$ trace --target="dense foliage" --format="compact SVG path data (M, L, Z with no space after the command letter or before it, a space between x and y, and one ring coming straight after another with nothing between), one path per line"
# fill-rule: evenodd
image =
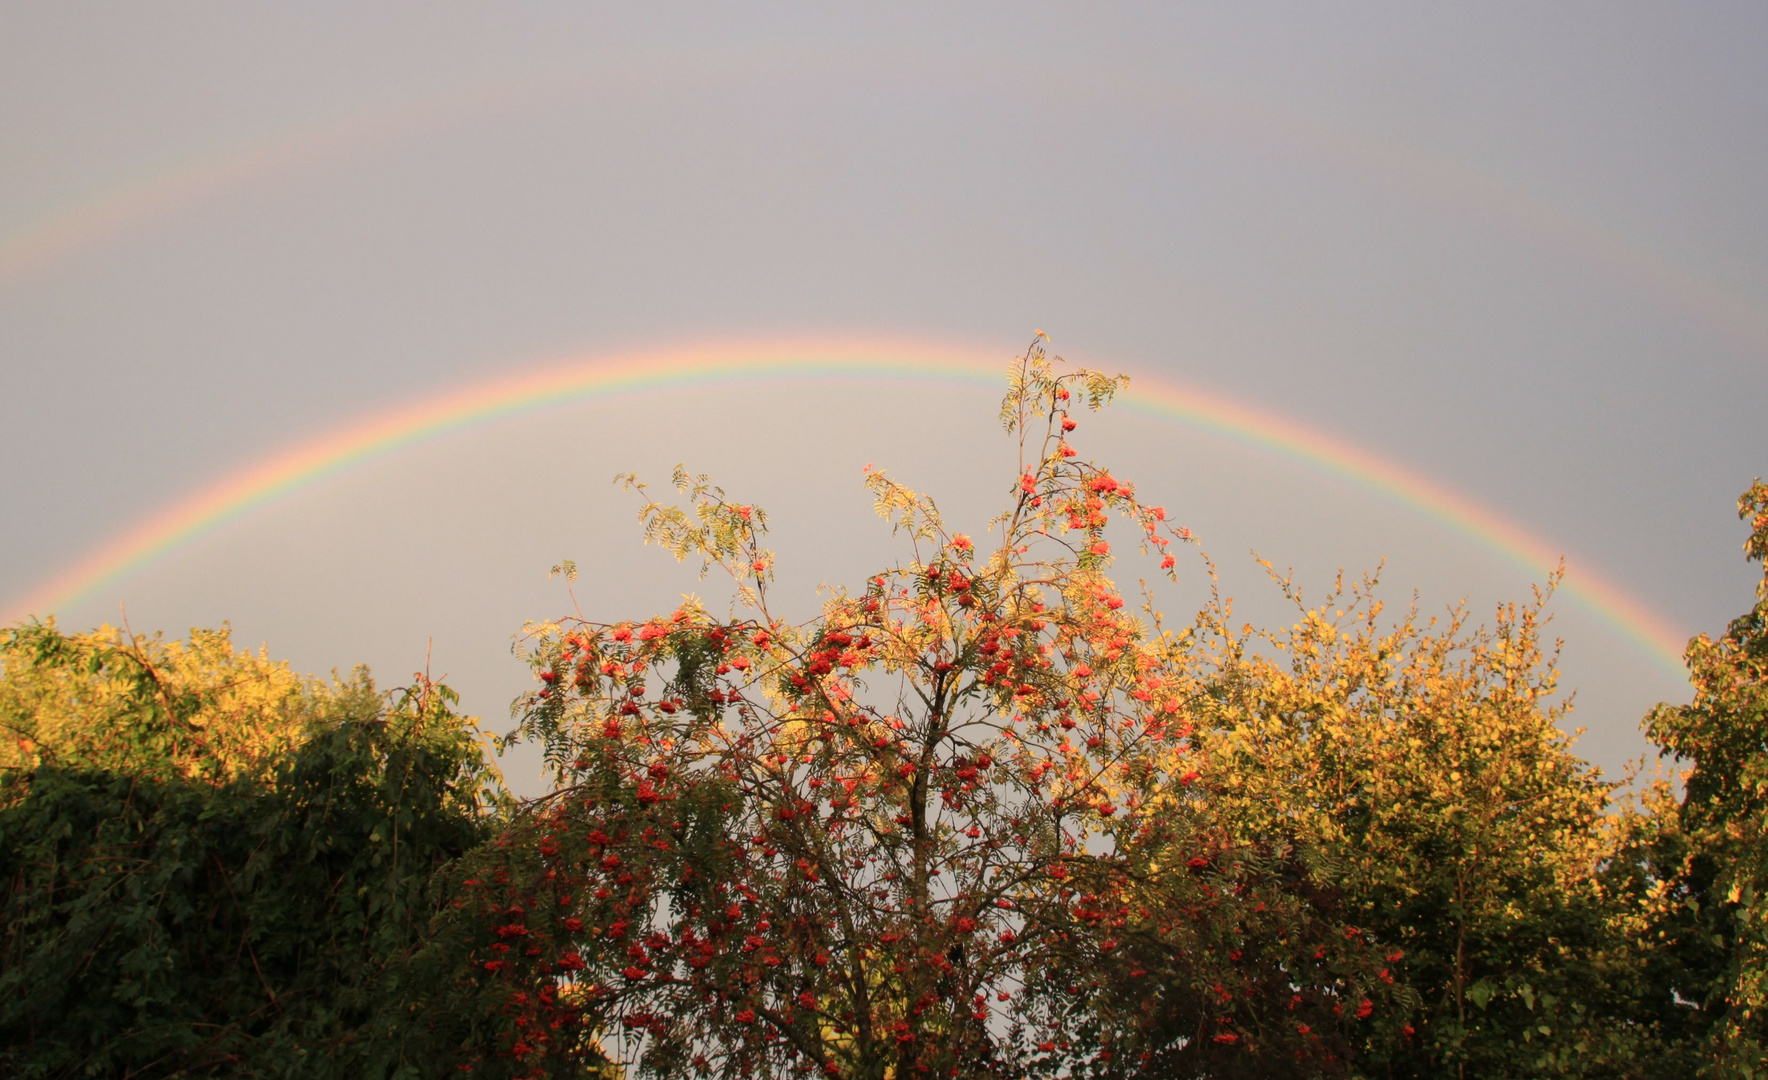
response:
M225 633L196 633L185 647L110 632L65 637L50 626L30 626L5 637L6 677L0 684L0 719L30 761L0 774L0 1071L9 1076L317 1076L434 1075L407 1053L423 1036L400 1009L402 965L429 936L437 872L485 837L486 764L471 730L450 712L446 688L422 685L383 699L363 674L331 686L305 683L260 657L233 653Z
M1768 560L1768 487L1759 480L1739 499L1738 515L1752 526L1745 554L1765 566L1753 607L1715 640L1704 633L1689 643L1686 656L1695 692L1691 704L1659 707L1647 719L1647 734L1668 753L1688 763L1684 798L1677 804L1661 789L1647 835L1655 885L1652 931L1664 982L1691 1007L1685 1024L1711 1054L1713 1076L1768 1077Z
M1216 687L1206 744L1217 767L1216 803L1226 828L1251 836L1287 829L1331 852L1347 916L1391 949L1389 976L1408 990L1409 1010L1365 1043L1366 1062L1375 1075L1660 1075L1640 1054L1654 1033L1641 1030L1634 961L1620 933L1635 895L1611 881L1617 824L1605 811L1613 788L1573 754L1561 726L1563 707L1550 704L1557 674L1538 643L1544 595L1528 606L1501 608L1492 627L1471 629L1458 609L1442 625L1422 624L1414 611L1387 624L1367 582L1309 606L1283 581L1301 614L1294 626L1249 640L1212 617L1210 647L1193 650L1202 682Z
M1189 533L1074 446L1081 412L1108 404L1122 379L1058 366L1037 343L1013 365L1001 417L1021 460L986 542L950 530L931 500L872 468L866 480L905 553L795 622L776 603L765 513L678 469L679 506L655 500L635 478L647 539L731 577L735 599L722 617L694 598L642 622L567 618L531 625L524 640L537 680L508 739L542 743L554 783L545 797L518 803L500 796L471 725L439 685L377 695L365 676L321 685L204 631L181 643L25 625L0 640L0 865L6 884L0 975L0 1071L24 1076L955 1077L1768 1077L1768 575L1749 614L1688 646L1694 700L1652 712L1646 732L1681 767L1634 799L1575 755L1543 626L1551 585L1479 627L1466 612L1388 614L1369 579L1309 599L1280 576L1297 618L1271 631L1236 624L1224 596L1176 628L1109 576L1121 559L1172 577ZM1768 488L1758 482L1740 501L1752 560L1768 556Z

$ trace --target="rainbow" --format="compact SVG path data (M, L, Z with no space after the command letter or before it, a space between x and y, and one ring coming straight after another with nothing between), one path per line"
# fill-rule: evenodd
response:
M455 433L593 399L680 386L777 380L860 378L1000 386L1007 358L970 350L912 342L850 340L707 345L548 364L378 413L255 462L145 519L60 573L18 604L6 622L67 607L191 542L288 495L369 462ZM1377 493L1485 546L1534 576L1545 576L1560 560L1550 546L1496 512L1391 461L1281 416L1167 379L1137 377L1119 400L1130 408L1275 454ZM1679 676L1683 636L1649 608L1587 566L1570 562L1561 590Z
M576 76L568 80L539 80L410 102L323 120L189 158L97 192L12 233L0 235L0 287L22 281L56 263L103 244L136 226L183 210L257 182L280 177L373 148L483 116L497 116L513 108L555 95L584 81Z
M226 152L201 157L92 195L63 212L10 235L0 236L0 285L9 284L73 254L101 244L129 228L228 191L256 179L282 174L375 142L411 125L405 116L366 115L343 121L316 125Z
M1090 79L1068 71L1070 89L1092 89L1114 104L1153 107L1169 122L1182 119L1214 125L1235 136L1311 153L1345 170L1396 184L1417 195L1494 216L1627 282L1665 308L1677 310L1759 356L1768 353L1768 317L1755 300L1670 259L1666 254L1469 166L1397 141L1330 125L1248 99L1176 94L1170 84L1121 75ZM608 67L593 77L578 75L467 89L461 93L335 118L185 161L180 166L133 178L0 238L0 288L25 280L43 268L101 244L132 227L259 180L386 145L389 141L480 117L497 117L540 101L604 89L643 74L642 65ZM689 72L706 73L713 54L696 53L670 70L677 81ZM1016 87L1022 74L1016 64L996 74ZM723 68L724 77L736 77L748 69L738 63Z

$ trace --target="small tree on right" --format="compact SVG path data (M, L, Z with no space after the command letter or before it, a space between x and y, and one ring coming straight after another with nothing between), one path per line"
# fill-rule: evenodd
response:
M1653 950L1654 972L1679 1003L1674 1013L1690 1039L1706 1043L1702 1074L1717 1077L1768 1076L1768 566L1766 562L1754 606L1716 639L1703 634L1690 641L1685 656L1694 690L1693 701L1683 706L1660 705L1647 719L1647 733L1665 755L1686 763L1683 798L1677 803L1661 785L1645 848L1656 879L1653 920L1645 943ZM1739 499L1738 515L1752 527L1744 548L1748 560L1763 562L1768 556L1768 486L1758 479Z
M1369 578L1307 602L1287 578L1276 582L1297 608L1294 625L1265 632L1232 624L1225 602L1211 606L1172 656L1170 671L1190 670L1177 684L1198 701L1193 754L1211 764L1199 779L1214 829L1242 851L1293 845L1313 867L1295 894L1380 945L1397 1009L1379 1009L1361 1029L1357 1072L1388 1077L1657 1076L1685 1074L1691 1067L1681 1009L1645 941L1657 877L1641 839L1664 827L1660 816L1616 813L1609 802L1617 787L1573 751L1551 651L1541 641L1550 587L1528 604L1502 604L1489 626L1474 626L1460 607L1438 621L1411 611L1389 619Z

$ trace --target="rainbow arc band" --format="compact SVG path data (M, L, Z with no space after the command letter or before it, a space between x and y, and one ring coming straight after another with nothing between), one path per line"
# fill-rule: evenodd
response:
M64 609L179 548L289 494L383 457L457 432L596 398L677 386L813 378L858 378L1000 386L1008 358L977 350L898 340L822 340L736 343L672 348L536 366L520 373L380 412L257 461L132 526L41 586L4 616L7 621ZM1137 376L1118 402L1135 410L1255 447L1362 486L1482 545L1532 575L1543 578L1560 560L1548 544L1498 513L1387 459L1287 418L1168 379ZM1589 609L1668 670L1680 675L1684 637L1653 611L1591 568L1569 559L1561 594Z
M1416 146L1332 126L1247 99L1213 98L1114 71L1100 79L1077 69L1061 73L1071 91L1103 93L1103 100L1152 109L1162 125L1188 122L1310 154L1358 174L1509 223L1634 285L1658 304L1681 311L1759 356L1768 355L1768 318L1754 300L1671 259L1637 239L1619 234L1529 191L1518 189L1452 159L1420 152ZM265 136L100 191L58 213L45 214L0 239L0 288L24 279L56 261L108 241L127 228L200 202L211 195L291 173L299 168L385 146L394 137L456 126L474 117L497 117L545 101L579 96L594 100L647 75L645 63L598 67L594 73L467 88L462 92L354 114ZM781 70L780 58L695 50L667 66L667 80L678 87L689 76L719 82ZM817 51L813 60L834 70L889 66L878 54L838 55ZM987 73L1004 87L1018 88L1024 72L1017 63ZM968 79L985 74L972 59L963 65Z

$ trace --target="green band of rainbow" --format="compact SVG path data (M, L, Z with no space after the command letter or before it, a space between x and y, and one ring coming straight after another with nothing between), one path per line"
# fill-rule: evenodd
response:
M607 395L723 382L815 378L863 378L1001 386L1007 357L917 342L841 340L727 344L663 350L544 366L374 415L252 464L137 524L55 577L17 605L6 621L67 607L177 548L286 495L385 455L465 429ZM1560 560L1548 545L1497 513L1390 461L1283 417L1166 379L1137 377L1119 400L1133 409L1251 445L1379 493L1500 554L1530 574L1543 578ZM1594 612L1678 676L1684 638L1655 613L1589 567L1569 560L1561 592Z

